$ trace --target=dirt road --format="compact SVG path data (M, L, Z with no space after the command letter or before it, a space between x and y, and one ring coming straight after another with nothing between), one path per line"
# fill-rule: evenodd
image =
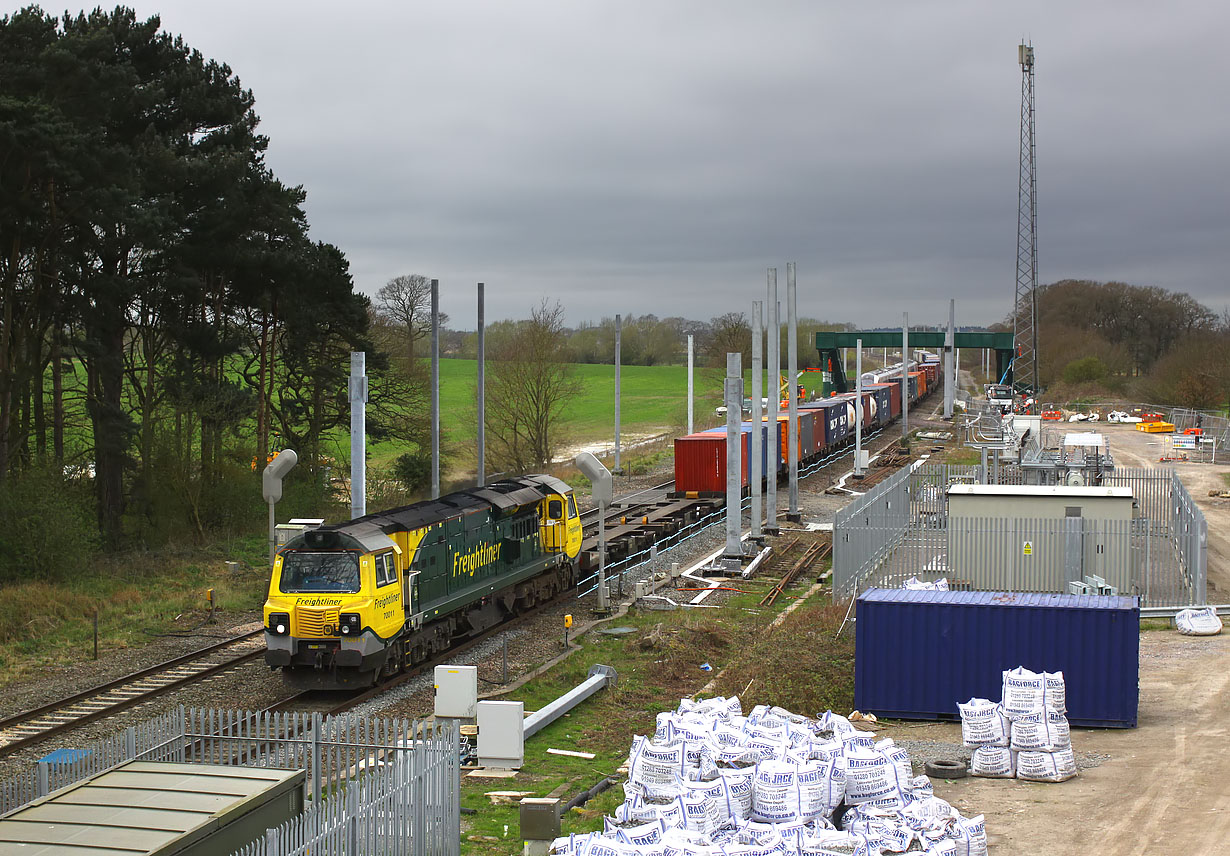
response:
M1205 638L1183 637L1170 630L1142 633L1139 723L1137 729L1073 729L1072 742L1078 756L1106 757L1099 766L1084 770L1075 778L1059 785L972 778L936 783L934 792L969 816L985 814L992 856L1085 856L1096 853L1132 856L1221 854L1230 840L1230 754L1224 751L1230 732L1227 721L1230 709L1230 634ZM960 724L914 725L880 726L878 737L960 743Z
M1088 423L1074 426L1074 430L1096 430L1106 435L1116 465L1127 467L1172 467L1177 471L1185 486L1205 515L1208 523L1208 598L1211 603L1230 603L1230 499L1210 498L1209 490L1224 490L1228 486L1222 476L1230 471L1230 457L1223 463L1158 462L1166 449L1164 435L1150 434L1138 431L1131 425L1106 424L1092 425Z
M1222 854L1230 844L1230 692L1230 627L1218 637L1183 637L1172 630L1148 631L1141 634L1139 726L1130 730L1072 730L1075 753L1103 761L1064 784L1042 784L971 778L936 784L936 794L960 808L966 816L984 812L993 853L1016 856L1102 853L1128 856ZM1135 431L1130 425L1080 425L1073 430L1095 429L1107 433L1116 465L1127 467L1174 466L1209 522L1209 601L1230 602L1230 501L1209 498L1208 490L1226 487L1220 473L1230 471L1230 465L1158 463L1164 447L1159 437ZM881 728L878 734L900 740L931 740L960 743L960 724L926 725L908 724Z

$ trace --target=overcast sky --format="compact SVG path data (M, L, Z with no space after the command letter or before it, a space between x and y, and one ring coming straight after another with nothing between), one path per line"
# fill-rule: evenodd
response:
M161 14L164 28L232 68L255 93L271 167L284 182L305 186L312 235L345 250L358 288L370 294L397 273L437 276L454 327L474 327L474 282L487 282L487 318L522 317L543 297L561 301L571 322L621 313L700 318L743 310L763 294L766 268L777 265L784 302L785 263L797 262L801 314L869 326L946 320L948 297L958 298L958 322L990 323L1009 314L1015 285L1021 72L1016 47L1025 38L1035 45L1040 280L1113 279L1189 292L1218 311L1230 304L1230 49L1230 4L1201 0L1084 0L1077 2L731 0L575 0L358 2L137 0L139 14Z

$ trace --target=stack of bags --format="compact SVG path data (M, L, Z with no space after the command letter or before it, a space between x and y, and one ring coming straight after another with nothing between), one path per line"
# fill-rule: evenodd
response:
M1066 714L1066 692L1062 673L1035 673L1023 668L1003 671L1002 703L976 698L958 706L961 717L963 743L973 749L970 771L973 775L994 778L1013 778L1041 782L1062 782L1077 775Z
M659 714L653 736L635 738L629 757L624 803L605 822L604 831L556 839L552 852L572 856L874 856L911 851L939 856L986 856L986 836L982 815L968 820L944 800L935 797L927 776L914 777L908 753L889 739L877 741L874 734L856 730L846 718L828 712L813 720L777 707L758 706L744 717L738 698L697 701L683 699L675 712Z

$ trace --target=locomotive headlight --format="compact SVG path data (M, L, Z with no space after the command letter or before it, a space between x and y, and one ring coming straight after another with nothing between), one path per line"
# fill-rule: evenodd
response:
M356 613L342 613L339 618L339 630L341 635L346 636L353 636L359 634L361 627L361 615Z
M286 635L289 630L289 613L270 613L269 620L268 629L276 635Z

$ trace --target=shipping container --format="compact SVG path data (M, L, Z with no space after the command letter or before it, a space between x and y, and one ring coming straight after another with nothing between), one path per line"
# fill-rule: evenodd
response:
M855 708L884 717L907 719L958 719L957 705L974 697L1001 700L1002 671L1022 667L1037 672L1064 672L1069 721L1074 725L1094 727L1136 727L1138 694L1139 603L1137 598L1026 593L909 591L897 589L870 589L857 598Z
M908 375L909 395L909 401L913 403L919 400L925 389L921 373L913 372Z
M883 395L882 404L887 405L887 415L883 418L885 423L898 419L901 413L901 400L900 396L901 388L900 381L892 383L884 383L864 385L864 389L871 389Z
M769 444L775 441L769 429L769 422L761 417L760 422L760 477L764 478L772 457ZM746 421L739 426L739 431L748 435L748 454L752 449L752 423ZM726 428L715 428L716 432L726 433ZM752 471L748 470L748 477L752 476ZM750 485L748 481L744 479L744 485Z
M848 403L844 398L834 397L816 402L818 406L815 410L817 426L823 428L824 438L824 449L829 450L843 442L848 435L851 427L848 415Z
M870 391L877 401L877 408L876 425L884 425L888 423L894 418L892 414L891 395L892 389L886 385L879 385Z
M726 433L722 428L720 433L704 432L675 439L675 491L682 493L692 492L700 494L724 495L726 488ZM747 488L750 435L750 429L740 433L743 447L741 456L741 485Z

